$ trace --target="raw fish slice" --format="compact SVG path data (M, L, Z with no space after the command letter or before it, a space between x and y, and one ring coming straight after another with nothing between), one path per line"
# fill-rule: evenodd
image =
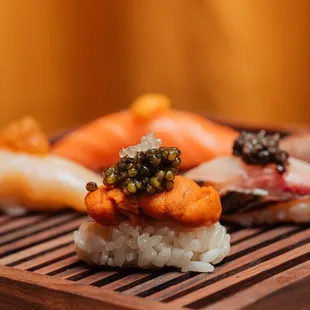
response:
M302 160L306 162L310 162L310 133L301 133L299 134L294 134L289 136L282 139L280 143L281 148L288 152L290 155L294 157Z
M242 214L238 219L242 220L243 213L248 212L245 216L251 219L250 210L259 214L264 207L269 210L274 206L266 208L271 205L274 205L277 216L281 209L293 208L296 204L303 203L307 205L309 215L310 210L308 201L310 197L310 165L304 162L294 158L289 158L289 164L286 172L282 175L278 173L273 165L269 165L264 167L244 164L239 158L231 156L229 157L220 157L199 166L187 172L185 176L192 179L215 187L219 192L222 198L223 208L223 215ZM288 215L282 219L297 221L297 216L291 217ZM299 217L299 222L309 221L309 217ZM261 217L259 221L264 221ZM282 220L280 215L279 220Z
M70 206L80 212L86 212L84 204L84 199L86 192L85 185L88 181L93 180L99 182L101 181L100 176L91 171L68 160L53 155L44 157L35 156L22 153L16 153L5 150L0 150L0 200L5 201L13 200L31 209L44 210L58 209L66 206Z
M80 163L85 166L94 170L113 165L113 163L117 161L120 149L129 145L133 145L139 142L140 137L153 131L158 138L162 139L164 145L174 145L182 150L182 168L187 169L218 156L230 154L233 141L238 134L232 129L215 123L197 115L192 113L169 109L170 101L167 97L156 94L150 94L138 98L128 110L104 116L74 131L66 136L56 143L52 149L52 153L65 157ZM87 150L87 152L81 152L81 150Z
M69 207L81 212L87 212L84 203L84 197L87 192L84 185L91 180L97 182L101 182L101 177L93 172L67 159L61 158L57 156L48 154L48 143L47 139L36 122L32 119L28 117L10 125L7 129L3 130L0 135L0 204L6 209L10 207L19 205L32 209L48 211L54 209Z

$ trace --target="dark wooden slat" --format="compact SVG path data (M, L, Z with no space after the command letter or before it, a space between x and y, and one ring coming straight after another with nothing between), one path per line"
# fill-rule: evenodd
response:
M254 250L255 248L253 247L261 247L262 243L265 246L269 243L286 238L286 236L297 231L300 229L293 226L286 227L281 227L276 229L268 230L265 233L257 235L255 234L253 238L247 239L245 241L238 243L234 246L232 246L229 258L228 260L232 260L236 255L241 255L242 251L246 251L250 252Z
M229 257L225 260L221 266L217 266L214 273L210 274L199 274L193 273L182 276L186 280L182 281L177 281L171 285L167 284L167 286L161 288L156 291L145 294L145 291L143 295L152 300L165 300L169 301L179 295L185 294L189 294L206 281L218 279L216 280L219 281L224 280L229 273L234 273L243 268L249 268L254 260L258 262L264 259L265 256L278 250L289 246L304 237L305 238L310 237L310 229L295 234L282 240L279 240L264 247L264 242L259 243L259 240L254 244L262 247L252 251L250 250L245 254L238 257L233 260L227 261ZM239 244L235 247L243 248L243 244ZM239 251L233 247L232 250L235 253ZM274 231L272 234L274 238Z
M14 263L14 262L19 261L46 251L54 249L63 244L66 244L73 241L73 236L72 232L70 232L65 234L48 241L46 241L36 245L6 256L0 259L0 265L6 265Z
M184 306L197 301L202 297L209 296L214 293L233 284L238 283L251 276L259 273L281 264L281 263L298 257L304 254L309 254L310 250L310 243L304 245L291 250L289 250L284 253L270 259L266 260L261 263L256 261L254 265L247 268L229 276L225 277L225 280L216 282L205 287L198 288L193 292L186 295L176 300L172 303L180 306ZM295 243L301 240L295 236L290 239L295 239ZM286 248L290 249L290 247L294 241L289 243L291 244L286 244ZM310 231L309 230L306 239L309 243ZM280 245L280 248L283 248L283 241Z
M55 275L54 276L58 278L64 279L73 280L73 278L86 273L91 273L90 269L91 267L87 265L86 267L84 263L82 264L84 265L80 265L81 263L81 261L77 259L76 264L78 264L78 266L70 268L70 267L60 273L58 273Z
M260 283L258 283L247 289L241 291L232 296L226 298L212 305L208 306L208 310L226 309L235 310L248 306L261 299L269 295L274 293L274 292L297 282L305 278L309 277L310 271L310 261L307 261L290 269L284 271L272 277L268 278Z
M25 217L17 218L13 219L9 222L4 225L3 224L0 228L1 241L2 239L2 235L10 232L13 230L17 229L21 229L28 226L29 225L34 224L43 220L47 218L48 218L48 216L40 214L36 214L32 215L29 215ZM0 220L0 225L1 223L1 218Z
M106 278L114 275L117 274L117 271L113 270L109 270L105 271L100 271L96 273L83 278L78 281L79 284L92 285L96 284L98 281L98 283L104 279ZM100 285L94 285L100 287L102 286Z
M150 277L156 277L156 274L155 274L151 272L134 272L126 276L127 275L125 275L119 279L110 283L104 285L104 288L107 289L116 290L122 287L133 284L133 283L137 283L137 281L143 281L143 279L146 279Z
M231 234L231 245L238 243L251 238L257 235L263 234L266 230L261 228L257 228L253 229L247 228L248 229L243 229L239 231L235 232Z
M70 220L80 217L79 215L72 213L73 214L62 215L64 216L52 217L48 218L43 221L41 221L38 223L32 223L32 225L28 227L24 227L21 225L19 230L8 233L3 236L1 236L0 241L0 246L2 246L11 242L15 242L14 245L15 245L17 240L25 238L35 233L42 232L45 230L50 229L56 226L61 225L69 221Z
M75 250L74 252L75 247L73 243L69 245L41 255L35 258L28 261L22 262L20 264L16 264L14 267L19 269L28 270L37 267L35 270L42 268L46 265L48 265L60 260L62 256L67 255L71 253L75 254Z
M13 244L12 243L5 245L0 248L0 257L3 257L5 255L16 252L31 246L46 241L44 240L49 240L55 237L70 231L76 230L83 220L83 218L79 218L71 221L70 222L58 227L55 227L47 231L45 231L39 234L31 236L31 238L27 238L19 240ZM84 221L86 218L85 216Z
M90 287L83 285L78 285L69 281L50 277L34 273L23 271L8 267L0 267L0 299L1 309L5 310L20 309L24 310L35 309L57 309L59 310L72 309L72 307L77 310L100 310L104 309L117 310L143 310L147 309L162 310L178 310L180 307L174 307L169 305L165 305L148 301L134 297L130 299L120 293L104 290L94 287Z
M151 279L147 281L143 281L143 282L128 289L125 287L121 287L119 291L126 292L126 294L133 295L137 295L140 293L139 292L147 290L166 282L169 281L180 278L181 273L179 272L169 272L163 274L159 276L154 279Z
M55 274L60 273L67 268L67 267L73 265L71 264L75 264L80 261L77 255L70 257L63 260L57 261L52 264L48 265L38 269L35 271L36 273L45 274L50 274L54 275Z
M18 216L14 217L16 216L11 216L6 214L2 214L0 218L0 224L5 224L17 218L19 218Z

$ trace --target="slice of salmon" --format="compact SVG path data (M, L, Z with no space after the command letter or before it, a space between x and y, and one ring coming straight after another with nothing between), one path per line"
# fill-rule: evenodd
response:
M65 157L80 163L87 167L95 170L110 166L119 160L119 152L121 148L139 143L142 136L152 132L163 141L163 146L174 146L179 148L182 153L182 164L181 168L186 169L193 167L203 162L218 156L231 154L232 145L234 140L238 134L235 130L215 123L193 113L169 109L165 100L165 105L162 104L163 98L154 100L154 96L144 106L145 100L139 99L140 109L135 103L131 109L107 115L100 118L78 129L67 135L55 144L52 149L52 153ZM146 107L150 110L150 116L147 118ZM143 111L143 118L136 111ZM156 109L155 104L164 108Z

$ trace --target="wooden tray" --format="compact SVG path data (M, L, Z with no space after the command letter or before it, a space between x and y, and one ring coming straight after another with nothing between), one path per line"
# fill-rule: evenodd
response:
M218 266L212 274L188 273L181 273L174 269L157 270L113 269L102 269L91 267L80 261L75 253L72 232L88 217L71 211L64 211L57 214L31 213L20 216L0 215L0 309L72 309L76 310L83 309L91 310L102 309L179 309L184 307L191 309L268 309L310 309L310 295L308 291L310 283L310 226L299 226L289 225L247 229L228 227L232 238L232 253Z

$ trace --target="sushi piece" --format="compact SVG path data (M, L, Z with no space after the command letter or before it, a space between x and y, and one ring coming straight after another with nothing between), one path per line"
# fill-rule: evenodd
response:
M48 211L66 207L70 207L80 212L86 212L84 201L84 197L87 192L85 188L85 183L91 180L98 182L101 180L100 176L89 170L69 160L48 153L49 149L49 143L47 138L42 131L38 123L33 119L28 116L11 124L0 132L0 204L2 209L10 213L14 213L22 211L21 206L28 209Z
M222 217L223 219L247 225L280 222L291 222L306 223L310 222L310 164L292 157L279 147L280 135L268 135L262 130L259 134L242 133L234 144L233 156L220 157L205 163L187 172L185 176L205 185L212 185L220 194L223 208Z
M170 108L170 100L165 96L158 94L146 94L135 101L128 110L126 110L104 116L68 134L55 144L52 149L52 153L68 158L81 164L91 169L96 170L110 166L118 160L118 152L124 146L132 145L138 143L140 138L150 132L154 132L156 136L162 139L164 145L173 145L182 150L182 169L187 169L218 156L230 154L231 147L234 140L238 134L235 130L215 123L193 113L176 110ZM89 150L86 152L78 152L81 148Z
M125 149L122 153L123 157L113 166L104 170L104 183L100 186L92 182L87 184L89 192L84 199L89 215L94 221L83 223L78 230L74 232L74 239L77 253L81 259L88 263L104 266L119 267L160 268L166 266L173 266L183 271L212 272L215 264L219 263L230 252L230 237L225 228L218 221L221 214L221 203L218 193L211 187L201 187L191 180L182 176L176 176L180 163L180 152L178 148L160 147L159 141L154 136L150 135L143 138L138 146ZM147 141L151 146L146 150L142 144Z

